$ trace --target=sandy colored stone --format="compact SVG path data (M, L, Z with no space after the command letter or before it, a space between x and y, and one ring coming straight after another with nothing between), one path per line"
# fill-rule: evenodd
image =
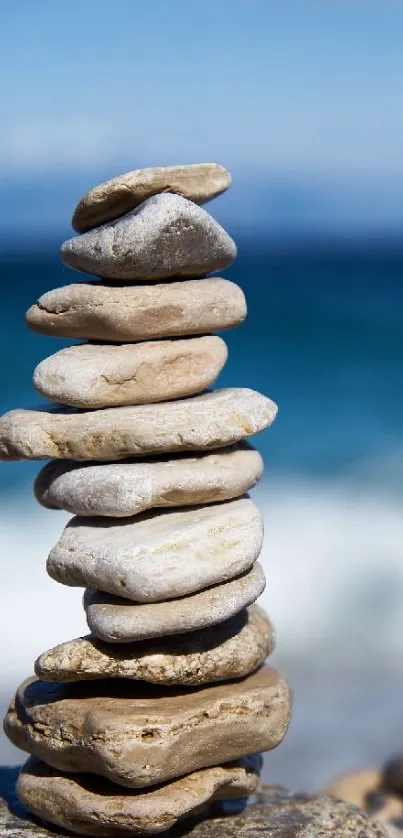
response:
M202 334L233 328L246 318L246 302L242 290L232 282L219 278L204 278L202 283L198 280L174 281L160 284L125 286L107 285L101 282L73 284L46 292L26 313L26 323L34 331L53 336L120 342L127 342Z
M204 810L196 817L170 831L173 838L181 838L185 835L191 838L400 838L402 833L395 824L384 826L369 818L357 808L335 799L321 795L296 794L282 787L276 786L260 785L258 791L249 796L246 802L233 800L213 803L208 812ZM5 801L0 798L0 838L53 838L60 835L59 830L40 824L29 817L26 809L16 801L11 779L16 775L16 769L8 769L9 782Z
M160 404L125 407L77 413L65 409L42 411L16 410L4 414L0 421L0 460L37 459L59 459L112 461L137 456L194 450L207 450L229 445L260 432L274 422L278 407L269 399L253 390L238 388L226 388L189 399Z
M403 815L403 797L395 790L389 791L383 784L382 772L375 769L366 769L340 776L327 787L325 793L356 806L365 811L368 816L381 823L402 823Z
M200 276L226 268L234 261L237 252L235 244L231 238L212 216L194 203L174 194L166 193L149 198L132 211L118 219L105 224L64 242L61 249L61 257L65 264L76 270L114 280L149 281L173 277L185 277Z
M165 602L145 604L136 603L92 589L86 589L84 596L84 606L89 627L93 635L109 643L123 643L196 631L225 621L256 600L265 589L265 576L261 567L257 561L251 569L241 576L227 582L179 599L175 599Z
M260 478L263 471L263 462L260 454L251 447L245 444L239 447L223 449L210 454L197 455L192 457L176 456L164 460L126 461L111 464L77 465L69 461L52 461L41 470L35 482L35 493L38 500L44 507L64 509L80 516L99 516L122 517L134 515L152 508L186 506L227 500L241 495L250 490Z
M199 393L213 384L225 364L228 354L225 342L219 336L204 336L192 338L118 345L84 344L65 348L43 360L35 369L33 383L39 393L54 402L80 408L98 408L165 401L192 395Z
M122 520L101 518L73 518L66 527L58 543L49 554L47 568L49 575L57 581L70 586L88 586L140 602L155 602L177 598L238 576L252 566L260 552L263 536L263 525L259 510L249 498L242 498L216 505L193 507L177 511L146 512L136 517Z
M103 778L63 774L34 759L30 759L22 769L17 784L17 793L20 801L37 816L79 834L102 836L106 838L123 835L149 835L164 832L187 816L199 813L210 801L225 798L241 798L256 790L258 783L258 758L250 758L227 765L207 768L171 782L161 787L144 792L132 791L118 786Z
M72 225L77 232L84 232L126 214L151 196L166 192L177 194L198 204L203 204L227 190L231 183L231 174L222 166L215 163L196 164L148 168L133 171L123 174L94 187L81 198L73 214Z
M290 692L286 680L273 669L265 666L246 678L191 690L169 687L164 688L139 682L111 680L74 684L57 684L30 679L19 688L15 699L11 704L4 723L6 734L15 745L60 770L98 774L124 786L138 788L159 784L194 771L238 759L246 754L269 750L277 746L285 735L290 719Z
M35 666L36 675L43 680L71 682L109 678L123 678L146 681L153 684L195 686L243 677L249 674L262 664L274 647L274 631L266 615L258 606L251 606L224 623L197 632L123 645L108 644L90 636L66 642L42 654L38 659Z

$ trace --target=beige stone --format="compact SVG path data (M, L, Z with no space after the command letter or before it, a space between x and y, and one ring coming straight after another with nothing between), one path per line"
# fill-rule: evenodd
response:
M84 605L89 627L93 635L109 643L125 643L147 639L191 632L220 623L232 617L242 609L255 601L263 591L265 586L265 577L261 567L257 561L248 572L227 582L179 599L175 599L165 602L146 604L135 603L92 589L86 589L84 596Z
M177 195L166 193L156 195L146 200L135 209L119 218L64 242L61 249L61 259L71 268L112 280L145 281L145 282L174 277L199 277L228 267L235 259L237 250L234 242L221 226L206 211L195 204Z
M250 490L260 478L263 470L263 462L259 453L245 444L241 447L224 449L209 454L197 455L192 457L178 456L163 460L127 461L112 464L78 465L68 461L52 461L41 470L35 482L35 494L41 505L50 508L61 508L81 516L101 516L120 517L131 516L152 508L186 506L227 500L241 495Z
M160 834L187 816L200 812L210 801L247 796L257 788L259 777L259 758L253 757L230 764L204 769L145 792L132 791L118 786L103 778L60 773L35 759L30 759L23 768L17 783L17 794L20 801L37 817L79 834L111 838L123 836Z
M33 378L34 386L40 394L54 402L80 408L98 408L165 401L192 395L200 392L212 385L226 362L228 353L225 342L217 335L192 338L118 345L83 344L66 348L45 359L36 367Z
M258 606L251 606L224 623L197 632L123 645L105 643L90 636L66 642L42 654L36 662L35 671L42 680L70 682L111 678L121 678L146 681L153 684L195 686L243 677L249 674L262 664L273 649L274 643L273 627L264 613Z
M268 750L278 745L284 737L290 718L290 696L287 681L273 669L265 666L244 679L191 690L170 687L164 688L139 682L106 680L83 684L56 684L30 679L20 687L5 719L5 732L14 744L62 771L97 773L123 786L138 788L155 785L206 767L214 766L240 758L246 754Z
M269 399L252 390L229 388L188 399L160 404L125 407L78 413L66 410L52 411L15 410L4 414L0 421L0 460L37 459L59 459L113 461L130 457L181 451L213 449L232 444L262 431L274 421L278 407Z
M219 278L206 278L202 280L175 281L152 285L116 286L100 282L73 284L46 292L27 312L26 323L34 331L53 336L120 342L131 342L153 339L203 334L232 328L243 322L246 316L246 302L242 290L232 282Z
M122 520L101 518L73 518L66 527L57 545L52 549L47 562L47 569L50 576L57 581L70 586L88 586L140 602L156 602L177 598L238 576L252 566L260 552L263 536L263 525L259 510L248 497L215 505L192 507L177 511L146 512L136 517Z
M363 809L365 808L365 796L369 793L373 793L379 788L380 782L380 772L375 769L364 769L359 771L342 775L336 779L324 789L324 793L332 796L336 798L355 805Z
M84 232L129 212L148 198L159 193L172 192L190 200L197 204L203 204L227 190L231 183L231 174L222 166L215 163L196 164L140 169L123 174L94 187L81 198L73 214L72 225L77 232Z

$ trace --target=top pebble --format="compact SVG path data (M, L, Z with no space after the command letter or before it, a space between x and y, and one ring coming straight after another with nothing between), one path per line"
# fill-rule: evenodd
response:
M227 190L231 183L231 174L222 166L215 163L203 163L165 167L158 167L132 171L109 180L87 192L78 203L72 218L72 228L80 233L87 231L126 214L150 197L163 192L171 192L188 199L200 205L212 199Z

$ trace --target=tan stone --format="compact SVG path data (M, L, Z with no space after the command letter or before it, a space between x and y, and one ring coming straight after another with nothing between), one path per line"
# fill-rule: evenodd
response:
M346 802L351 803L365 810L365 796L369 793L373 793L379 788L380 780L380 772L375 769L365 769L359 771L342 775L336 779L324 789L324 793L330 795Z
M222 166L215 163L196 164L140 169L123 174L94 187L81 198L73 214L72 225L77 232L84 232L129 212L148 198L158 193L169 192L175 193L198 204L203 204L225 191L231 185L231 174Z
M232 282L219 278L204 278L203 280L175 281L153 285L113 286L100 282L73 284L46 292L27 312L26 323L33 330L47 335L105 341L126 342L201 334L229 329L243 322L246 316L246 302L242 290Z
M177 195L166 193L149 198L129 213L119 218L64 242L61 249L61 257L65 264L76 270L112 280L143 281L147 282L175 277L200 277L207 273L214 273L231 265L237 254L236 244L212 216L199 206Z
M50 576L57 581L70 586L88 586L140 602L156 602L177 598L238 576L252 566L260 552L263 536L263 525L259 510L248 497L215 505L194 507L171 511L147 512L130 519L73 518L66 527L59 541L48 556L47 569Z
M231 444L260 432L274 421L278 407L269 399L251 390L228 388L188 399L160 404L125 407L78 413L66 410L52 411L15 410L4 414L0 421L0 460L37 459L59 459L113 461L130 457L181 451L214 449Z
M175 340L146 342L135 344L111 345L83 344L66 348L45 359L36 367L33 378L34 386L40 394L54 402L80 408L98 408L165 401L199 393L213 384L225 364L228 354L225 342L216 335Z
M230 798L245 797L257 788L258 782L259 760L255 756L232 764L203 769L159 787L145 792L132 791L118 786L103 778L63 774L34 759L28 761L20 774L17 785L17 794L20 801L37 817L79 834L98 836L102 838L118 838L125 835L150 835L163 832L187 816L198 813L209 801Z
M286 680L270 667L264 667L244 679L191 690L158 687L140 682L107 680L84 684L56 684L30 679L20 687L5 719L5 732L14 744L62 771L81 772L99 774L123 786L138 788L155 785L200 769L241 758L245 754L268 750L278 745L284 737L290 718L290 694Z
M121 678L146 681L153 684L195 686L243 677L249 674L262 664L274 647L274 634L273 627L264 613L258 606L251 606L224 623L197 632L123 645L105 643L90 636L66 642L42 654L36 662L35 671L42 680L70 682L111 678Z
M265 577L261 567L257 561L249 571L230 581L187 596L165 602L146 604L135 603L92 589L86 589L84 596L84 604L88 624L93 635L109 643L125 643L147 639L191 632L220 623L232 617L242 609L255 601L263 591L265 586Z
M186 506L227 500L241 495L250 490L258 482L263 470L263 462L260 454L244 443L242 447L223 449L213 453L189 457L179 456L163 460L127 461L112 464L78 465L68 461L52 461L41 470L35 482L35 494L41 505L50 508L61 508L81 516L99 516L122 517L134 515L152 508Z

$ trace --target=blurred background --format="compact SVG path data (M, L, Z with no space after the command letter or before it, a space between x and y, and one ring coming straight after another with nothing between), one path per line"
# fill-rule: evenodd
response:
M265 759L265 779L303 789L320 788L338 772L376 763L403 745L403 393L403 154L403 7L399 0L198 0L146 0L87 1L17 0L2 7L2 129L0 133L1 391L1 411L40 404L30 382L35 364L65 344L27 332L23 312L46 290L80 279L58 261L60 241L71 235L70 218L78 198L93 185L132 168L214 160L233 171L233 188L207 207L239 243L239 259L225 275L241 285L248 299L249 318L242 327L225 335L231 355L219 384L251 386L277 400L281 410L274 426L255 440L266 460L265 478L253 494L263 510L266 532L263 560L268 581L263 601L277 627L278 645L274 660L288 675L295 692L295 717L284 745ZM60 587L45 576L45 561L68 516L43 510L32 499L32 482L38 463L1 464L1 702L4 708L18 682L31 673L34 658L48 647L85 632L80 590ZM0 763L17 764L24 757L3 738L0 747Z

